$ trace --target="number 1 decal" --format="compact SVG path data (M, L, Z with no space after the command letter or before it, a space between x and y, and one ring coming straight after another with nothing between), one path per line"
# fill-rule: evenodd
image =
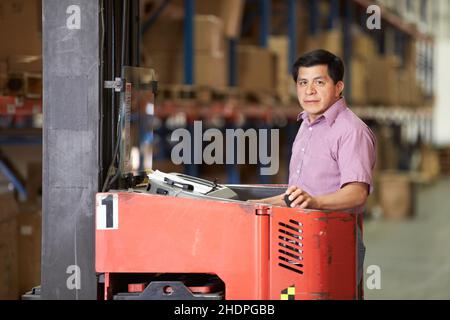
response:
M97 194L96 209L96 226L97 230L118 229L118 198L117 194Z

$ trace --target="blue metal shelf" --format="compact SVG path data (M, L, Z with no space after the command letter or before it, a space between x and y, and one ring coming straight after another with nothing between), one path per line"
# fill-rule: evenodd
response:
M194 69L195 71L194 46L195 42L194 33L194 27L195 5L195 0L184 0L185 15L184 22L184 83L187 85L193 85L195 82L195 76Z
M289 43L288 64L288 68L287 72L289 73L291 72L291 68L295 61L297 57L297 19L296 15L297 11L297 0L287 0L288 12L288 33Z
M267 48L268 44L268 39L270 35L271 31L271 1L269 0L260 0L260 12L261 20L260 29L261 27L260 34L260 46L264 48Z
M7 165L7 163L0 158L0 172L12 183L14 187L17 191L21 200L25 200L27 197L27 192L25 187L20 180L15 174L13 170Z

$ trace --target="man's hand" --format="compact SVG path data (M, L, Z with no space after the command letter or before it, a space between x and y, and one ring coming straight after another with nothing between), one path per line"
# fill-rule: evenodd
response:
M291 186L286 190L285 194L288 195L289 199L291 202L290 208L291 207L293 208L299 206L299 208L306 209L321 209L319 208L320 206L318 200L310 195L308 193L301 189L296 186Z

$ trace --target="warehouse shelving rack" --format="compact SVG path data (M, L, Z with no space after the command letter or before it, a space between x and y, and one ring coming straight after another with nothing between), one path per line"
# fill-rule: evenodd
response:
M330 8L326 26L328 30L341 28L343 33L343 58L346 65L346 82L351 83L352 36L351 31L352 27L359 22L365 30L365 22L368 16L364 10L371 4L378 4L382 10L382 26L387 28L394 35L396 42L393 53L405 58L405 47L409 41L415 41L421 44L423 54L418 56L418 75L423 79L424 83L430 83L432 88L433 70L433 37L429 34L420 31L411 18L397 14L390 8L379 2L366 0L328 0ZM284 10L272 10L273 2L269 0L246 0L246 4L252 4L253 11L247 13L243 20L242 30L244 34L258 15L260 26L259 43L260 47L267 47L268 39L272 32L271 19L273 15L284 15L286 23L284 30L289 40L288 61L288 66L292 65L297 56L297 30L301 21L297 21L296 11L300 5L307 10L310 16L308 30L311 35L321 33L321 14L318 0L284 0ZM401 126L414 126L426 123L426 132L430 131L432 113L429 108L424 112L413 108L400 106L395 108L385 108L378 106L354 107L356 113L366 120L380 124L395 123ZM184 81L186 85L195 85L194 72L194 45L193 21L195 13L195 0L184 0L185 13L184 62ZM282 141L286 146L290 146L295 138L297 124L293 115L300 110L294 106L288 107L272 105L286 120L286 130L288 138ZM237 68L237 58L236 49L239 42L239 37L229 39L229 87L235 87L239 76ZM236 165L228 165L226 169L229 183L241 183L240 174ZM373 32L372 37L377 40L378 47L381 54L386 53L385 39L380 32ZM199 167L195 165L187 165L185 170L189 175L199 175ZM248 118L252 111L247 111L247 104L243 103L238 112ZM207 108L206 113L211 112L220 117L221 108L226 108L224 106L217 108ZM239 123L233 121L233 116L226 119L229 125L234 128L239 127ZM262 114L253 114L252 117L264 122L266 117ZM147 27L158 15L153 15L143 26ZM347 86L345 96L351 96L351 86ZM186 107L180 105L179 112L190 112ZM162 3L157 13L161 13L168 1ZM289 148L285 148L289 151L283 155L286 159L290 158ZM261 177L258 182L263 183L267 182L267 178ZM161 150L168 150L169 145L161 146ZM259 109L267 111L267 107L260 105ZM167 139L161 138L160 140L164 145ZM170 131L162 130L161 133L165 134ZM428 96L431 97L431 90L428 90ZM287 74L292 71L288 67ZM168 118L162 117L162 122ZM188 130L193 128L188 125Z

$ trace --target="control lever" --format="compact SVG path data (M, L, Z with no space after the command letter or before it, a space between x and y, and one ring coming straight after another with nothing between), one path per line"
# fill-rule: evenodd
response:
M183 190L192 191L194 190L194 186L190 184L180 182L176 181L174 181L166 177L164 178L164 182L165 182L170 185L175 186L181 187Z

